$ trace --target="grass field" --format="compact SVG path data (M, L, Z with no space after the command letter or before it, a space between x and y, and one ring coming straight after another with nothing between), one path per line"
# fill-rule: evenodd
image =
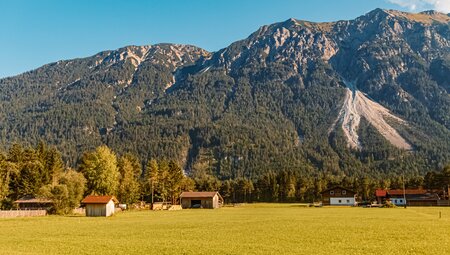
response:
M30 218L0 219L0 254L7 254L450 254L450 208L421 208L417 207L388 209L374 208L306 208L293 204L255 204L236 207L227 207L215 210L149 211L133 211L120 213L110 218L90 218L78 216L67 217L53 216ZM443 218L438 218L441 211Z

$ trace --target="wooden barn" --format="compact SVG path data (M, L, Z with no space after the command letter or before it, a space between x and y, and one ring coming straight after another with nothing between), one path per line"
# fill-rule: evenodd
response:
M356 194L354 191L338 186L334 187L326 190L321 193L322 197L322 204L325 205L336 205L349 206L353 206L357 205L356 200Z
M439 195L435 192L431 190L427 190L419 188L420 189L406 189L380 190L380 189L376 191L377 202L381 204L385 203L388 199L392 203L398 206L408 205L409 206L437 206L441 204Z
M18 208L22 210L45 210L49 211L53 206L54 204L52 200L44 198L38 198L31 196L25 196L13 202L17 204Z
M99 196L89 195L81 201L81 205L85 205L86 216L91 217L103 216L107 217L113 215L115 211L115 204L118 204L118 200L113 196Z
M220 194L217 192L183 192L180 196L182 208L184 209L189 208L207 208L212 209L219 208L223 205L223 201L224 201Z

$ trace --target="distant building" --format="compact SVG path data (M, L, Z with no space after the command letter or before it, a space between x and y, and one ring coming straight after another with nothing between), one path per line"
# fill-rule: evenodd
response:
M384 204L387 200L394 204L398 206L404 206L405 204L408 206L436 206L441 204L439 195L436 192L429 190L422 189L399 189L387 190L377 189L375 193L377 200L378 204Z
M97 196L89 195L81 201L81 205L85 205L86 210L86 216L90 217L103 216L107 217L113 215L115 211L115 204L118 204L118 200L113 196Z
M22 210L45 210L49 211L53 206L54 204L52 200L44 198L37 198L33 196L25 196L13 202Z
M334 187L326 190L322 192L321 191L322 199L322 204L325 205L337 205L350 206L354 206L357 204L356 201L356 192L353 191L339 186Z
M437 193L429 191L422 189L409 189L405 190L405 194L406 200L404 200L404 192L401 188L396 190L390 190L388 191L391 202L398 205L419 206L437 206L440 199Z
M375 192L375 194L377 201L378 204L385 204L387 199L388 199L388 197L387 190L381 189L377 189Z
M219 208L223 205L223 201L224 201L220 194L217 192L183 192L180 196L181 200L181 204L183 209L190 208L208 208L212 209Z

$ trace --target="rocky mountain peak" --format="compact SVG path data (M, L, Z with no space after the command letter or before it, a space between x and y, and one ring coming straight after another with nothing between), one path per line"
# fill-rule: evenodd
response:
M411 13L392 10L387 11L390 15L400 19L406 20L410 22L413 22L425 24L429 25L435 23L439 23L448 24L450 21L450 17L446 14L432 10L418 13Z
M305 162L319 168L329 165L333 171L341 166L344 159L355 156L347 169L360 169L367 155L379 162L366 167L376 170L393 155L398 155L397 147L412 154L419 150L417 162L425 162L428 157L439 163L450 160L450 125L449 118L450 106L448 74L450 69L450 28L447 21L448 15L436 12L408 13L390 10L377 9L354 20L316 23L293 18L277 23L263 26L244 40L237 41L213 54L192 45L164 44L125 47L115 50L102 52L91 57L53 63L15 77L0 80L0 130L0 141L20 139L32 143L39 137L45 137L50 143L61 144L67 143L63 149L74 161L78 153L93 144L107 143L119 152L136 151L142 158L157 157L177 158L190 168L207 156L225 177L231 176L231 169L242 160L242 171L258 172L262 167L290 161L294 167L303 166ZM345 149L346 141L351 149Z

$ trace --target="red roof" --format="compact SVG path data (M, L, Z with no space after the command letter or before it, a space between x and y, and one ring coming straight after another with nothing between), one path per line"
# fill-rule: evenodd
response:
M377 189L375 193L376 197L385 197L387 196L387 192L386 190L378 189Z
M347 190L345 191L349 192L353 194L356 194L356 192L349 189L345 188L341 186L334 186L334 187L327 189L321 192L321 194L325 194L330 192L329 191L336 189Z
M219 192L181 192L183 193L179 196L182 198L210 198L215 196Z
M407 195L421 195L429 193L430 192L424 189L405 189L405 191L402 189L385 190L381 189L377 189L374 194L378 197L385 197L388 195L394 195L394 196L406 194Z
M119 201L113 196L98 196L90 195L86 197L80 202L83 204L106 204L110 202L112 200L116 203Z

